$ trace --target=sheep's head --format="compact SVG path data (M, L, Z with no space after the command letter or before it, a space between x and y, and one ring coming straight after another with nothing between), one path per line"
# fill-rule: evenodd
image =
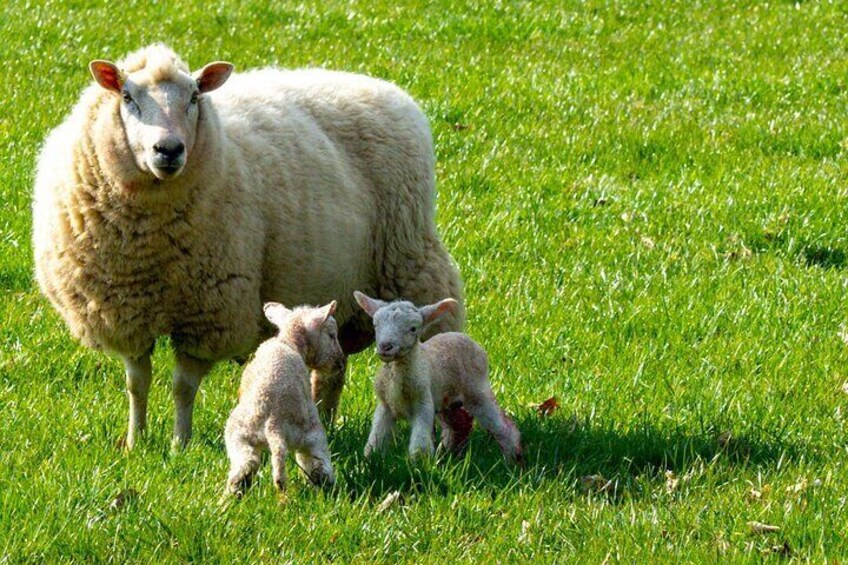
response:
M90 71L99 85L120 99L120 114L129 148L134 156L137 167L161 180L177 177L183 170L196 142L198 121L205 94L221 86L231 74L233 66L225 62L212 62L193 74L189 74L188 69L170 49L158 44L133 54L117 65L108 61L98 60L90 62Z
M306 363L310 368L321 369L337 368L343 366L345 357L338 340L338 330L337 323L333 316L337 305L336 300L322 307L301 306L291 310L278 303L272 302L265 303L264 310L267 319L273 324L279 328L281 336L285 336L302 345Z
M377 352L381 359L386 362L405 357L417 344L422 331L431 323L447 313L455 311L458 304L454 299L450 298L419 308L407 301L387 302L371 298L361 292L355 291L354 296L361 308L372 318L374 326Z

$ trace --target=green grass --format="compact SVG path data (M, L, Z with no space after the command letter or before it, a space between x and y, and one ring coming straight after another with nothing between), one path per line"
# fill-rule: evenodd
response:
M848 556L846 351L840 332L848 322L843 300L848 282L848 120L848 12L841 3L807 2L449 2L319 2L309 5L216 1L181 9L168 2L10 2L0 9L0 289L0 562L111 561L326 561L407 562L474 561L687 562L843 559ZM468 456L410 468L401 442L381 461L361 457L374 402L370 384L378 362L370 352L354 358L338 426L329 434L340 484L330 493L313 491L291 465L292 483L284 502L274 494L267 465L250 493L238 504L218 505L227 467L221 434L240 378L238 366L221 364L203 386L195 416L195 440L187 452L171 455L170 355L165 341L156 349L149 435L131 455L118 449L127 413L120 362L78 346L33 284L29 213L34 163L40 142L64 117L89 79L85 65L93 58L114 58L156 39L168 42L194 67L218 58L239 67L316 65L367 73L394 81L414 94L432 121L438 161L438 223L467 283L468 332L488 348L496 393L523 433L529 463L524 473L506 468L490 438L475 430ZM560 410L542 419L528 405L556 395ZM402 493L401 502L382 514L375 508L394 489ZM753 535L750 520L781 527L777 533ZM109 509L118 494L128 493L126 505Z

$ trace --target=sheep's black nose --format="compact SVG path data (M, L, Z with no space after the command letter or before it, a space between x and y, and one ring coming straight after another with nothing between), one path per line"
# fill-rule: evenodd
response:
M156 143L153 147L155 151L170 160L176 159L181 156L185 149L184 143L177 139L165 139Z

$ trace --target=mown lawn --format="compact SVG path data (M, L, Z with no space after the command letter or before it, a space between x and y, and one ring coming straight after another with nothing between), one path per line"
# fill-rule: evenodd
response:
M845 559L848 555L846 439L848 314L842 302L848 283L848 119L848 12L842 3L616 1L462 2L195 2L192 9L172 2L6 1L0 11L0 563L75 561L153 562L196 561L245 562L292 561L439 562L449 561L714 562ZM195 416L195 441L186 452L171 454L170 354L165 340L156 349L149 435L130 455L119 448L127 413L121 363L78 346L32 282L29 209L35 156L46 132L62 120L89 79L88 60L113 58L157 39L172 45L194 67L222 58L243 69L262 65L321 66L367 73L397 82L419 100L432 122L438 161L438 223L465 279L470 334L488 348L496 392L523 432L528 462L524 472L507 468L489 437L475 431L468 456L410 468L402 442L383 460L365 461L361 455L374 403L370 384L379 361L370 353L354 358L339 422L329 434L340 483L329 493L315 492L297 475L283 501L274 494L267 465L250 493L236 504L219 505L227 466L221 433L238 385L239 367L222 363L204 384ZM543 418L530 405L555 395L560 409ZM383 513L376 508L395 489L402 498ZM777 532L753 534L750 521L778 527Z

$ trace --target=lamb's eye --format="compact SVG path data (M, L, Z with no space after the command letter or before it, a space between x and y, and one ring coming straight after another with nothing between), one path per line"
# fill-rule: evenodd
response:
M190 101L191 104L196 104L198 100L198 93L193 91Z
M415 333L417 330L417 328L415 327L411 327L408 329L408 333L411 334Z
M131 96L128 91L123 91L122 93L122 97L124 102L129 103L133 101L132 97Z

